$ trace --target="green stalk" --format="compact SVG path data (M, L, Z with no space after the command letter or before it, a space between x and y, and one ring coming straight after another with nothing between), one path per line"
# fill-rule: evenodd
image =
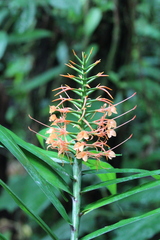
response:
M80 193L81 195L81 179L82 163L82 159L80 159L74 158L73 167L73 189L72 208L72 217L71 236L71 240L78 240L79 236L80 216L81 198ZM81 70L81 77L82 75L81 82L81 100L82 100L80 108L81 110L81 115L79 123L80 129L84 129L84 123L83 118L85 118L86 100L87 93L86 88L87 76L85 71L84 70L86 66L86 60L85 55L86 54L82 53Z
M81 176L82 164L82 160L81 160L74 158L73 169L73 189L72 206L72 218L71 235L71 240L78 240L79 233L80 215L80 210L81 198L80 194L81 190Z

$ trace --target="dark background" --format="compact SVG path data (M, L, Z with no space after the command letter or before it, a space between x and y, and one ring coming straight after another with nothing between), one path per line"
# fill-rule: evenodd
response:
M34 144L38 144L35 135L28 130L29 125L38 132L42 127L29 119L28 114L48 125L49 111L49 106L54 97L52 90L64 83L73 86L73 81L58 76L72 71L63 64L71 60L75 61L72 51L73 48L80 57L82 51L89 52L93 46L92 61L101 59L101 63L94 69L93 74L104 71L110 77L98 79L97 83L111 87L115 103L131 95L136 91L137 95L132 99L118 106L118 113L120 114L137 105L137 109L132 113L120 119L120 123L126 121L136 114L136 119L129 124L119 129L117 139L110 142L113 147L133 133L133 138L115 150L119 153L124 155L110 162L114 167L131 168L142 168L151 170L158 169L160 165L160 109L159 105L160 97L160 0L154 0L66 0L4 0L0 0L0 7L0 119L0 123L11 130L23 139ZM66 236L62 235L60 239L67 239L68 230L60 220L45 198L38 191L36 196L41 199L41 203L37 204L35 196L30 195L30 190L36 188L34 184L14 158L2 149L0 157L0 177L12 186L16 186L17 192L36 208L38 213L52 226L54 218L57 222L54 228L61 233L66 231ZM48 240L32 220L27 218L17 207L5 192L1 191L0 211L1 215L0 224L0 232L4 232L9 239L17 240L38 239ZM124 200L117 204L112 204L106 211L108 218L106 223L106 216L103 217L104 212L97 211L94 216L91 216L92 221L86 220L89 229L94 229L114 222L122 218L134 216L137 212L142 214L145 209L150 210L159 206L160 189L153 189L153 191ZM160 237L158 220L154 218L124 228L107 235L107 239L117 240L124 239L142 240L149 239L158 240ZM97 199L97 193L90 196L89 202ZM119 187L120 192L128 188L125 184ZM137 182L132 182L133 186L146 180L142 179ZM85 233L85 219L82 228ZM106 235L96 239L106 239ZM90 183L93 179L87 179Z

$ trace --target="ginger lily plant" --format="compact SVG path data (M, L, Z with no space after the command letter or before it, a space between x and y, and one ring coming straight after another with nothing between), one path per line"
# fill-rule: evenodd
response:
M79 221L81 214L81 187L82 165L82 161L86 162L90 159L95 159L99 162L103 157L107 160L116 157L116 153L112 150L117 147L110 147L108 143L109 138L117 136L115 129L117 128L116 117L110 117L114 114L117 114L116 105L119 105L113 103L113 98L109 91L112 90L106 86L103 86L99 84L95 87L91 87L90 84L96 79L100 77L108 77L101 72L93 76L88 76L89 72L101 61L99 60L89 65L88 63L90 58L91 53L87 56L83 51L81 60L73 50L74 55L78 61L78 64L72 61L66 65L77 72L78 76L69 74L60 76L68 78L78 83L79 87L75 88L65 85L53 90L54 91L60 91L54 95L59 97L53 101L54 103L58 101L58 105L50 106L50 113L51 115L49 119L51 125L48 131L49 135L46 141L49 148L58 150L58 155L72 153L72 157L71 159L73 166L73 193L72 200L73 204L72 215L71 240L75 240L78 239L79 233ZM109 98L102 98L100 95L93 99L90 97L94 94L95 95L97 90L103 91ZM73 98L68 95L71 90L78 98ZM100 108L96 108L97 102L102 104ZM69 103L68 107L63 106L65 103ZM60 117L56 116L60 113ZM135 95L134 93L131 97ZM130 121L134 119L133 117Z
M116 106L133 97L136 93L121 102L115 104L109 88L100 84L94 87L94 80L100 77L108 77L102 72L90 77L89 72L101 61L99 60L89 65L91 52L87 55L83 52L81 60L73 50L77 63L71 61L66 65L75 71L75 75L69 74L61 76L68 78L80 86L76 88L65 85L53 90L56 98L53 101L54 105L50 107L50 126L43 124L47 129L44 135L46 146L45 150L41 149L23 141L10 131L0 125L0 138L1 146L6 148L18 159L60 214L65 221L69 224L71 229L70 240L87 240L95 238L110 231L160 212L160 209L156 209L140 216L123 220L113 225L90 231L86 234L79 231L80 223L80 218L84 215L92 211L111 203L159 185L160 183L158 175L160 171L150 171L138 169L114 169L107 161L116 157L116 148L129 139L131 134L127 139L115 146L109 146L109 139L116 136L116 129L134 120L135 116L121 125L117 125L117 119L134 110L135 107L118 116ZM52 239L59 239L40 217L32 210L1 180L0 183L11 195L20 207L29 215L33 217ZM116 184L146 176L153 176L157 180L149 182L120 194L116 194ZM102 187L107 187L111 194L109 197L103 197L98 200L87 205L81 206L81 200L85 193L101 188ZM95 174L100 179L99 183L84 187L81 184L83 174ZM62 193L63 190L72 201L72 208L71 213L67 213L62 203L54 192L55 191L65 199L67 198ZM116 173L129 173L134 175L121 178L116 178ZM97 90L101 92L108 97L96 96ZM72 175L66 168L67 164L72 170ZM40 133L38 138L42 141Z
M106 86L102 86L99 84L95 87L90 87L90 85L96 78L103 77L107 77L102 72L88 78L88 73L101 61L99 60L90 65L88 63L91 52L88 56L82 53L82 59L79 58L74 51L74 54L80 64L71 61L67 66L75 70L78 73L78 77L70 74L61 76L69 78L79 84L79 88L72 88L67 85L65 85L53 90L54 91L60 91L54 95L59 97L52 102L59 102L56 106L50 106L50 115L49 121L52 122L51 126L47 132L49 135L46 142L49 148L58 150L58 154L67 154L68 152L72 152L75 158L80 159L86 162L90 158L99 160L104 156L107 160L116 157L116 155L112 148L108 145L108 141L112 136L116 137L116 131L117 125L116 121L117 117L112 117L111 119L112 114L117 114L116 106L119 104L113 104L113 98L109 91L111 89ZM101 90L108 95L109 98L102 98L100 95L93 99L89 96L96 94L96 90ZM70 98L68 91L71 91L78 96L76 99ZM70 107L64 107L64 103L70 102ZM97 102L102 104L100 108L95 108ZM124 100L125 101L134 96L135 92L132 96ZM56 113L60 113L60 117L57 117ZM70 135L70 139L66 138ZM64 93L64 96L60 95ZM134 107L130 111L136 108ZM134 119L134 116L130 121Z

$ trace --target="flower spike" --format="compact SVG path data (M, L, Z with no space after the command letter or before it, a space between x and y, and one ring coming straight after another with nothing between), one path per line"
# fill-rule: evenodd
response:
M50 106L50 116L49 121L51 122L51 126L47 132L49 136L46 141L49 148L57 150L59 155L64 154L68 155L70 151L76 158L86 162L90 158L99 160L103 157L110 160L116 157L116 154L113 150L131 138L132 134L125 140L113 147L110 147L108 143L110 138L117 136L116 129L134 120L135 116L129 120L117 126L116 119L134 110L136 107L133 108L118 116L112 117L112 114L117 114L117 106L133 97L136 93L132 94L131 96L116 104L113 101L113 97L110 92L112 89L104 85L99 84L93 88L89 84L99 77L107 77L104 72L100 72L93 76L88 77L88 73L102 60L98 60L91 64L88 64L92 52L92 48L88 56L83 51L81 60L73 49L73 53L78 62L70 61L66 65L70 68L78 72L78 76L69 73L66 75L61 74L61 76L69 78L79 84L78 88L73 88L67 85L64 85L53 90L54 91L58 91L55 95L56 99L53 100L53 103L60 102L56 105ZM71 98L68 93L68 91L73 91L77 98ZM96 96L96 91L101 89L103 96ZM93 93L96 97L92 99L88 96ZM100 107L97 107L97 102L99 106L99 102L102 103ZM69 103L69 106L64 106L64 104ZM108 98L103 95L107 94Z

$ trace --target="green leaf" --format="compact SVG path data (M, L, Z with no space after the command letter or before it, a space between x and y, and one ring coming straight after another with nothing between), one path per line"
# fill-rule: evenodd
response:
M12 34L8 36L8 42L9 44L18 43L16 44L20 43L23 43L32 41L43 38L50 37L52 36L52 33L50 31L41 29L37 29L33 31L27 31L23 33L19 34Z
M81 6L81 1L79 0L74 1L72 0L48 0L48 1L51 6L55 8L67 10L71 10L75 12L77 14L81 13L80 12Z
M13 2L13 1L17 2L15 4L15 6L18 5L17 7L17 11L15 10L17 13L18 17L16 17L16 21L14 25L14 32L23 33L32 30L33 36L35 31L36 33L36 28L34 28L36 24L36 12L37 14L36 7L36 1L28 0L29 1L19 0L12 0L9 9L12 8L11 5L13 6L14 5ZM21 10L18 14L18 9L22 9ZM21 5L21 7L19 6Z
M1 31L0 32L0 60L2 58L6 49L8 42L8 37L6 33L7 32Z
M114 240L120 240L124 239L124 236L127 236L127 239L132 240L138 239L143 240L151 239L160 240L157 234L159 234L160 230L159 224L160 222L160 214L155 214L147 218L145 218L141 220L117 229L113 231L114 237L115 235ZM146 212L139 212L139 211L133 215L129 216L132 217L138 216L145 213ZM144 211L150 211L154 209L155 208L152 208L150 209ZM55 235L59 236L58 234ZM56 233L55 230L54 232ZM156 237L157 235L157 239Z
M23 56L18 58L13 61L9 61L8 65L5 72L5 77L9 78L13 78L19 75L19 78L17 82L15 82L14 87L16 88L17 85L21 83L22 85L22 81L24 84L24 76L30 72L33 66L33 58L30 56Z
M56 163L58 162L62 164L67 163L65 162L70 163L69 159L65 156L58 156L58 153L56 152L45 150L42 149L38 147L33 145L33 144L28 143L21 139L15 134L9 130L1 126L0 127L0 128L3 132L3 129L9 133L17 144L21 147L25 149L41 159L42 160L48 164L52 167L58 172L59 172L61 176L64 175L69 177L69 176L66 172L63 167Z
M46 71L43 73L31 79L27 79L22 83L24 84L20 85L18 89L16 89L17 92L26 93L27 93L38 87L39 87L47 83L53 79L54 77L59 76L60 73L64 71L65 66L60 66L62 65L55 67ZM14 90L15 92L15 89Z
M55 175L59 174L58 175L58 176L61 180L62 177L67 183L66 185L68 186L68 181L71 179L72 179L72 173L68 171L66 171L65 164L63 167L58 164L57 163L57 162L62 164L63 165L65 163L70 164L70 160L65 156L58 156L58 153L56 152L45 150L42 149L31 144L27 143L21 139L12 132L10 130L6 129L6 130L12 137L19 146L25 149L29 152L33 154L34 156L38 157L37 161L44 165L43 161L44 162L48 165L45 166L50 169L49 166L51 166L54 170L56 172ZM69 188L65 186L66 187L62 189L64 190L64 189L71 194L71 192ZM54 180L52 183L54 184ZM53 169L52 172L53 174ZM43 174L43 171L42 172Z
M109 180L105 182L101 182L97 184L96 184L83 188L82 193L90 191L101 188L102 187L108 186L108 185L120 183L132 180L137 179L144 177L151 176L155 178L155 176L158 176L157 179L158 179L159 175L154 175L156 174L160 174L160 170L157 170L153 171L148 171L147 173L145 172L146 173L135 174L128 177L119 178L114 180Z
M73 194L72 193L68 186L68 183L65 182L64 181L61 177L66 178L67 182L68 182L69 179L72 178L65 170L65 168L60 166L59 164L55 163L55 159L57 161L58 154L51 151L43 150L37 147L22 140L13 133L7 129L6 130L12 137L19 146L27 150L28 152L25 152L25 153L32 163L38 170L41 175L49 182L55 187L58 182L61 184L59 185L58 183L57 187L71 194ZM60 160L58 159L59 162L63 163L66 161ZM29 154L29 152L32 153L32 154ZM32 156L33 153L34 157ZM67 159L69 161L66 157L65 159ZM42 162L41 160L42 158ZM52 166L52 170L51 168Z
M105 183L106 183L106 185L104 183L104 187L105 185L108 189L111 193L112 194L116 194L117 192L117 187L116 183L114 183L110 185L107 184L107 180L108 181L115 180L116 178L116 174L114 173L105 173L103 174L97 174L97 175L101 180L102 181ZM106 162L101 162L100 165L102 169L107 168L113 168L111 165Z
M100 9L96 7L94 7L90 9L85 20L84 29L84 31L85 35L90 36L92 34L99 24L102 18L102 13Z
M129 169L131 168L118 169L120 168L110 168L106 169L102 169L98 170L99 169L95 170L85 170L84 169L83 174L87 174L100 173L128 173L126 174L131 173L139 173L137 172L141 173L145 173L149 172L148 170L133 168Z
M8 181L7 179L7 184L10 189L14 189L14 193L19 196L20 196L21 200L30 208L35 210L33 211L38 215L42 213L50 204L50 202L46 196L39 187L38 188L36 184L33 180L28 174L24 174L22 175L16 174L18 175L13 175L9 176ZM5 190L1 193L0 200L0 211L4 209L5 209L10 213L11 213L17 209L17 203L9 199L8 194ZM36 201L32 201L30 200L35 198L35 197L36 195ZM23 186L22 184L23 181ZM16 185L16 189L15 187ZM32 192L31 190L32 188Z
M3 240L7 240L6 236L5 238L0 232L0 239Z
M58 188L56 189L61 189L71 194L73 194L72 193L69 187L65 181L48 165L44 162L38 160L40 159L29 152L24 150L23 151L25 155L33 166L37 169L38 173L49 183L54 187Z
M147 213L141 215L137 217L130 218L128 219L122 220L112 225L108 226L105 227L93 232L92 233L85 236L79 239L82 240L89 240L97 237L101 235L111 231L127 225L141 220L156 214L160 214L160 208L153 210Z
M131 189L121 194L120 194L113 196L103 198L97 201L87 205L82 211L82 214L85 214L90 212L96 209L111 203L115 202L119 200L130 196L135 194L149 189L156 186L160 185L160 180L150 182Z
M117 190L116 184L111 184L113 185L107 184L107 181L116 179L116 175L113 171L113 173L107 173L109 172L103 173L101 173L95 172L98 178L100 178L101 182L102 180L104 184L103 187L106 186L111 193L112 194L116 194ZM98 169L96 170L100 171L98 170L105 170L103 169L107 170L113 168L110 164L106 162L101 162L103 161L97 163L97 161L93 160L89 160L84 164L86 165L90 168L94 170ZM82 191L83 193L83 188Z
M51 230L41 218L37 215L22 202L19 197L15 195L11 189L1 180L0 181L0 185L2 185L2 186L11 196L21 209L35 220L47 233L48 234L52 237L52 239L58 240L58 238L53 234Z
M36 136L40 144L44 149L45 147L45 142L46 138L44 137L48 137L49 134L46 133L49 128L45 128L41 130L36 134Z
M160 180L160 175L157 175L158 174L160 173L155 173L156 175L152 175L152 177L158 180Z
M30 163L28 159L23 152L15 142L14 140L6 130L4 127L0 126L0 140L3 144L17 159L23 166L33 179L35 182L41 189L46 195L51 202L64 219L69 223L71 223L69 218L63 206L54 193L54 189L53 185L51 186L46 180L46 179L41 176L34 166Z
M156 27L152 24L148 23L149 22L144 19L144 18L140 18L136 21L135 22L135 27L137 35L150 38L152 39L152 38L156 40L159 40L160 38L160 33L158 27Z

